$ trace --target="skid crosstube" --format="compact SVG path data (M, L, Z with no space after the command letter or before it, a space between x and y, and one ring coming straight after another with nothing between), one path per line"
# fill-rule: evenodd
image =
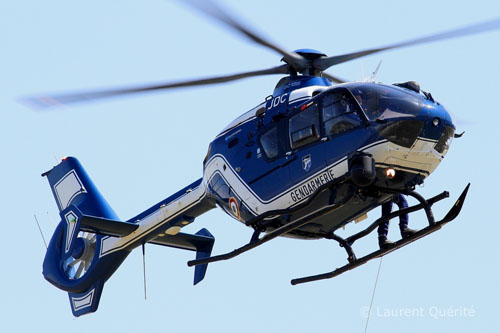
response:
M314 219L322 216L344 204L347 201L352 198L353 194L352 193L339 202L325 207L316 212L284 225L268 233L261 238L258 237L262 230L256 229L252 237L251 241L247 244L230 252L223 254L205 258L188 261L188 266L194 266L218 261L227 260L237 256L263 244L277 237L281 236L306 224Z
M306 224L312 220L319 217L344 204L351 199L354 193L350 193L339 202L327 206L309 215L288 223L268 233L259 239L259 235L263 232L262 225L265 218L271 216L283 216L294 212L305 207L321 193L328 190L335 185L346 180L347 176L341 176L319 187L314 194L309 197L305 202L292 208L279 210L270 211L254 218L245 223L249 226L253 226L255 230L249 243L230 252L223 254L205 258L188 261L188 266L193 266L230 259L261 245L277 237L281 236Z
M438 222L434 222L428 215L429 221L429 225L411 236L400 240L390 245L385 249L381 249L373 252L357 260L350 246L353 242L352 237L350 242L339 237L334 234L331 238L338 241L342 247L346 247L349 257L348 256L349 263L330 272L291 280L291 284L293 285L320 280L333 278L345 272L360 266L375 258L381 257L404 246L430 234L442 228L444 225L453 220L459 215L468 191L470 184L469 183L453 206L444 218ZM427 205L423 203L412 207L395 212L388 216L380 219L367 228L373 230L379 224L390 218L401 215L409 211L415 211L418 206L427 206L418 208L423 209L430 213L430 206L435 202L445 197L445 191L444 193L426 201ZM357 240L365 235L353 239Z

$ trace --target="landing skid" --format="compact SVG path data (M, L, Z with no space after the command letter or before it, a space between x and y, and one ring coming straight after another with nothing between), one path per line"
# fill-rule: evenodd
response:
M470 184L468 184L454 205L442 220L435 222L431 206L436 202L449 197L449 193L445 191L438 195L426 200L416 192L395 192L384 189L378 189L382 192L389 193L403 193L417 199L419 204L402 209L380 218L374 222L364 230L345 239L333 233L325 237L336 241L347 251L349 264L326 273L291 280L292 285L304 283L319 280L332 278L364 264L372 259L383 256L408 244L432 233L440 229L444 225L453 220L459 215L468 191ZM389 219L417 211L422 209L425 211L429 225L407 238L401 240L390 245L385 249L378 250L361 258L357 259L351 245L357 240L364 237L373 231L377 227ZM285 234L300 227L342 205L351 198L353 194L347 196L340 202L327 206L320 210L302 218L284 225L268 233L261 238L258 238L262 230L256 229L249 243L228 253L200 259L189 261L187 266L192 266L230 259L261 245L277 237ZM291 213L285 210L273 212L273 216L281 216ZM318 195L318 193L328 189L329 185L321 188L312 196ZM261 216L256 222L260 222L265 218Z
M443 219L435 223L432 215L427 214L429 225L407 238L402 239L389 245L386 249L381 249L373 252L357 260L351 247L352 243L356 240L363 237L377 226L388 219L421 209L425 209L427 213L432 213L430 206L435 202L449 196L447 192L443 193L415 206L409 207L393 213L387 217L377 220L364 231L350 237L345 240L333 234L331 238L339 242L340 245L345 248L348 254L348 259L349 263L330 272L291 280L291 284L293 285L320 280L333 278L345 272L360 266L375 258L381 257L387 254L405 246L442 228L444 225L453 220L459 215L468 191L470 184L468 184L454 205Z

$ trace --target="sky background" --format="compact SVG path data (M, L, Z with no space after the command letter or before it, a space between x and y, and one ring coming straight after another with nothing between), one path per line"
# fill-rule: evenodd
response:
M248 79L228 84L172 91L78 105L40 112L31 110L17 101L25 95L139 83L185 79L260 69L278 65L281 56L257 46L177 1L19 1L0 1L0 143L2 159L0 166L0 193L2 213L0 322L4 331L87 332L91 330L189 332L210 331L273 332L334 331L363 332L379 263L378 259L334 279L291 287L291 278L329 271L346 263L346 254L335 242L278 239L230 261L210 264L205 280L194 288L192 284L193 269L185 264L195 253L150 245L146 247L148 301L144 301L141 249L136 249L106 283L97 313L78 318L72 316L67 295L46 282L41 273L45 249L34 219L36 213L47 241L60 218L46 179L39 176L68 154L77 157L120 217L126 220L199 178L208 143L232 120L270 95L279 76ZM350 80L362 80L383 60L376 80L387 83L415 80L454 114L459 132L466 130L465 136L454 141L446 158L418 192L428 197L449 189L452 197L435 205L436 218L444 216L468 182L473 183L461 215L442 230L384 257L367 332L475 331L498 332L500 328L499 246L498 177L500 31L378 54L332 68L328 72ZM222 2L235 13L285 49L314 48L331 55L375 47L500 16L500 1L269 1L259 0L243 2ZM247 242L253 232L219 210L211 210L183 231L194 232L206 226L216 238L214 255L231 250ZM354 246L360 255L378 247L375 234ZM348 225L344 235L361 229L381 214L376 208L362 224ZM414 227L424 227L424 214L415 214L409 224ZM388 238L399 239L395 221Z

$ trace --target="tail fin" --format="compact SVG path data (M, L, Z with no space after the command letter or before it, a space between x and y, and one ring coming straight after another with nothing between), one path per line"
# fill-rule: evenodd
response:
M69 293L70 303L73 313L76 316L96 311L98 306L104 283L125 259L129 252L123 251L107 258L99 258L100 241L103 235L89 232L93 229L81 225L87 224L96 220L118 221L118 217L97 189L94 184L77 159L69 157L64 159L61 163L42 175L47 177L53 194L60 212L61 221L55 231L49 244L43 265L43 275L51 283Z
M78 207L80 211L86 214L111 219L118 219L116 214L100 193L90 178L77 159L73 157L67 157L57 166L41 175L47 177L60 212L66 209L71 205Z
M162 234L149 241L149 243L160 245L187 250L196 251L196 259L202 259L210 256L214 245L215 239L214 237L207 229L203 228L193 235L191 234L179 233L175 235ZM195 285L204 279L208 264L196 265L193 284Z

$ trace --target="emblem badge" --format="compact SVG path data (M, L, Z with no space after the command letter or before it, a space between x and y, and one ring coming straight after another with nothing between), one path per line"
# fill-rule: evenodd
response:
M302 165L303 169L307 172L310 170L312 162L311 160L311 156L310 154L305 156L302 159Z
M240 213L238 204L237 200L233 197L230 197L229 202L229 207L232 214L238 219L240 219Z

